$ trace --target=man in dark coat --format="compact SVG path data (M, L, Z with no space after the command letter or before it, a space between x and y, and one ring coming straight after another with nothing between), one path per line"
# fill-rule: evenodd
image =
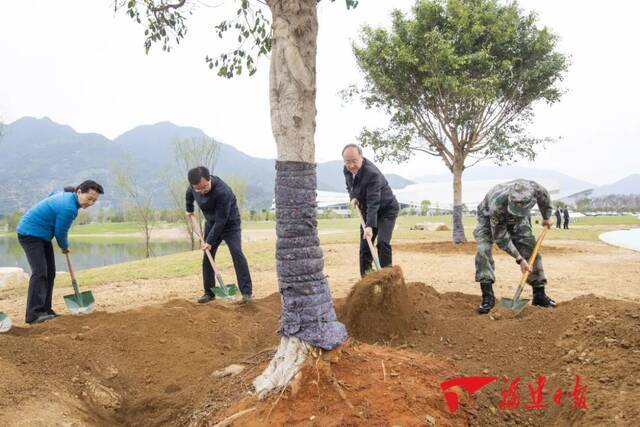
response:
M187 174L190 185L186 192L186 207L187 215L193 216L195 200L206 219L204 238L207 243L202 245L202 250L209 249L214 259L220 243L224 240L230 251L239 287L242 294L243 302L250 302L252 295L252 282L248 264L241 247L241 219L237 204L236 198L231 188L218 177L211 175L208 169L202 166L191 169ZM216 299L212 289L215 285L215 273L205 253L202 264L204 295L198 299L198 303L206 303Z
M373 241L377 238L376 245L382 268L392 266L392 256L391 239L397 216L399 212L399 205L385 177L375 165L362 156L362 151L360 147L354 144L350 144L344 147L342 154L345 165L343 171L352 207L358 207L362 213L365 223L365 230L360 229L361 240L360 245L360 273L362 278L370 268L373 258L366 240L367 236Z
M563 211L564 222L563 227L565 229L569 229L569 222L570 218L568 209L565 205L565 207Z
M558 206L555 211L556 221L556 228L561 228L562 218L562 212L559 206Z

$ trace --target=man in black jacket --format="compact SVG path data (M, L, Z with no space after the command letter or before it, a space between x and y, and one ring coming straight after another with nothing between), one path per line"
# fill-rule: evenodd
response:
M392 258L391 237L399 211L399 205L386 179L375 165L362 156L362 151L360 147L354 144L349 144L341 151L345 165L343 171L352 206L359 207L365 220L365 229L360 231L361 238L360 245L360 273L362 278L371 267L372 257L365 237L370 237L372 241L377 238L376 246L378 251L381 267L388 267L392 265Z
M563 216L564 220L563 227L565 229L569 229L569 225L570 215L567 207L565 206L563 210Z
M242 294L243 302L250 302L252 294L252 282L248 264L241 248L241 219L237 204L236 198L229 186L216 176L212 176L207 168L203 166L199 166L190 170L187 175L190 185L186 192L186 207L187 215L192 216L194 211L194 200L198 205L206 219L205 231L203 236L206 243L202 245L202 250L209 249L214 259L220 244L225 241L230 251L239 287ZM198 299L198 303L206 303L216 299L211 289L215 286L215 274L205 253L202 263L204 295Z

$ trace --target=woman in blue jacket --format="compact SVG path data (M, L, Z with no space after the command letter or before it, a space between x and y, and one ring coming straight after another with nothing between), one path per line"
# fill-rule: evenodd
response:
M52 319L58 315L52 310L52 294L56 270L53 248L51 241L55 237L58 245L64 253L69 253L68 232L78 213L79 208L90 208L104 192L102 186L94 181L88 180L83 182L77 187L67 187L64 192L54 192L27 211L20 221L17 227L18 239L25 252L31 271L31 275L29 283L26 316L26 322L30 324L43 322Z

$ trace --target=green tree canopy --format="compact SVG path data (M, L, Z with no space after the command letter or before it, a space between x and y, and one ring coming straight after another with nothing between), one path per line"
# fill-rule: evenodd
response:
M562 93L559 84L568 66L567 57L556 51L557 39L546 27L539 28L535 13L525 14L515 2L504 4L496 0L419 0L410 17L397 10L393 12L391 29L363 27L360 43L353 46L359 67L365 75L365 85L347 92L352 95L359 94L366 107L382 109L390 116L390 122L387 128L363 129L360 135L361 144L374 148L377 158L403 162L418 152L440 157L454 177L454 241L465 241L461 218L461 177L463 170L481 160L490 158L505 163L520 157L533 159L539 144L545 140L528 134L527 127L534 117L533 107L539 100L551 104L558 101Z

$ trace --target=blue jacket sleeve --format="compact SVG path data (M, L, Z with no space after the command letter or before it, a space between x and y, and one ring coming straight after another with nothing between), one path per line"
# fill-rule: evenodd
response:
M54 234L58 244L61 249L68 249L69 245L68 240L68 232L73 222L77 215L77 210L69 209L64 209L57 213L56 217Z

